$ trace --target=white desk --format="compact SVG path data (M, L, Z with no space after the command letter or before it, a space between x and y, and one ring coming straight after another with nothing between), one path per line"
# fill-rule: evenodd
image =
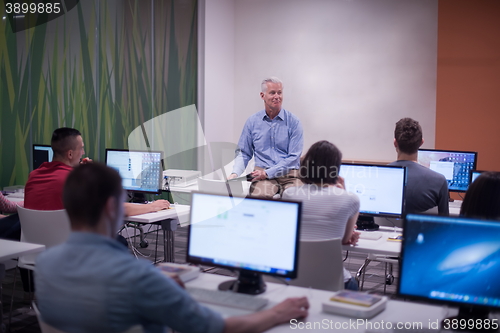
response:
M303 320L295 322L285 324L275 327L267 332L277 333L299 331L314 332L364 332L367 327L364 320L357 322L357 318L350 318L326 313L322 312L322 302L326 300L331 296L332 292L285 285L272 283L267 283L267 291L260 296L270 299L270 304L266 307L271 307L289 297L300 297L304 296L308 297L310 305L309 316ZM383 321L392 323L401 322L405 323L422 322L423 327L427 327L429 323L439 321L445 317L455 314L457 310L453 310L448 314L442 307L399 301L389 300L386 309L376 316L368 320L373 325L379 324ZM186 283L187 286L194 286L209 289L216 289L219 283L231 278L213 274L202 273L198 278ZM237 309L205 304L221 313L225 317L229 317L249 313L246 311ZM306 329L307 325L311 325L312 329ZM354 326L348 326L354 323ZM328 328L322 325L328 325Z
M165 262L174 262L174 243L175 241L174 232L177 228L178 223L182 226L188 224L189 220L189 216L190 206L182 205L176 205L172 209L168 209L156 212L132 216L125 217L124 221L146 224L154 224L161 225L163 232L164 258Z
M19 202L24 201L24 192L17 192L5 196L5 198L12 202Z
M388 237L399 234L402 234L402 229L398 228L381 226L379 230L374 232L382 234L382 237L376 240L364 239L359 239L357 244L355 246L349 245L342 245L343 250L360 253L367 254L367 258L363 264L358 270L355 278L360 281L363 272L372 260L370 255L380 255L392 257L399 257L401 250L401 241L389 241ZM360 231L363 232L370 232L366 231ZM390 272L391 276L392 272Z
M188 193L190 193L194 191L198 191L198 184L196 183L193 184L188 186L170 186L169 188L171 192Z
M179 186L170 186L170 191L173 192L186 193L190 193L194 191L198 191L199 190L198 183L194 183L194 184L187 186L183 187ZM250 188L251 182L248 182L244 181L243 183L242 181L243 191L248 194Z
M463 201L461 200L456 200L452 202L449 202L449 212L450 216L459 216L461 207Z
M41 252L45 249L45 245L34 244L30 243L20 242L0 239L0 262L10 259L17 258L22 255Z
M3 316L3 305L1 301L2 289L1 282L3 280L5 273L5 266L2 262L10 259L17 258L22 255L36 253L41 252L45 249L45 245L34 244L22 242L12 241L0 239L0 331L3 326L2 320Z
M402 234L402 229L396 227L396 232L394 232L394 228L390 227L385 227L381 226L379 230L374 232L378 232L382 233L382 237L377 240L363 239L359 239L357 244L355 246L349 245L342 245L343 250L355 252L359 253L372 254L378 254L392 256L399 256L401 249L401 241L387 241L388 237L397 234Z

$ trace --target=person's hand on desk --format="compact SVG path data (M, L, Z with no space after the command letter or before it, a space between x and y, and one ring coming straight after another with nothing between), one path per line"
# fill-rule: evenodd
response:
M238 175L234 173L232 173L228 176L228 180L230 180L238 177Z
M151 212L159 211L161 210L168 209L170 206L170 202L166 200L160 199L148 204L146 204L150 206Z
M269 310L274 311L279 323L286 323L293 319L305 318L308 314L309 304L308 299L305 297L295 298L289 298L280 303Z
M351 237L347 243L343 244L344 245L356 245L360 237L360 232L354 231L353 232L351 236Z
M306 297L302 297L300 298L289 298L269 309L247 315L231 317L226 319L225 322L224 332L263 332L277 325L288 323L293 319L298 319L306 317L308 315L309 303Z
M132 216L144 214L158 211L170 208L170 202L166 200L160 199L148 204L140 204L128 203L124 203L125 212L126 216Z

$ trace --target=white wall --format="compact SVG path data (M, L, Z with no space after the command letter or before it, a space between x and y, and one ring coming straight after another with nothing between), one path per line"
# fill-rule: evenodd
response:
M200 25L202 30L204 26L204 48L199 55L203 68L200 69L203 82L202 110L204 123L205 136L208 142L231 142L234 136L232 124L234 120L234 38L234 0L201 0L204 10L204 17L200 17Z
M217 133L214 137L237 141L244 123L248 116L264 107L259 95L260 82L266 76L279 76L284 82L284 107L297 115L304 125L305 151L314 142L324 139L332 141L343 151L345 159L379 160L391 161L396 157L392 144L394 125L400 118L408 116L419 120L423 127L427 147L434 147L435 135L436 76L437 56L437 0L250 0L208 0L206 4L205 59L205 101L213 100L205 105L205 126L207 133ZM231 82L231 70L234 76Z

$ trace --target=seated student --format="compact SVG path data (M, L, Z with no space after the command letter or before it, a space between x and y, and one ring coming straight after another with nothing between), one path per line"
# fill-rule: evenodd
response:
M63 127L56 129L52 134L51 144L54 154L52 162L45 162L38 168L30 173L28 180L25 187L25 207L30 209L41 210L56 210L63 209L62 198L62 190L66 178L73 168L81 163L85 163L91 160L87 158L80 160L85 153L83 140L80 132L76 129ZM157 211L168 208L170 204L167 200L157 200L152 203L140 205L137 204L125 203L125 212L127 216L136 215Z
M297 187L290 187L283 192L283 199L289 199L303 202L302 213L301 240L323 240L337 238L342 238L342 244L356 244L360 234L353 231L358 217L360 204L359 199L356 195L345 190L343 180L338 174L341 164L342 154L335 145L327 141L319 141L312 145L302 160L299 175L304 185ZM345 289L358 290L358 284L348 271L344 267L344 277Z
M59 210L64 208L62 200L62 194L64 183L68 175L74 168L82 163L87 163L92 160L86 158L82 160L82 156L85 154L84 147L84 143L80 132L76 129L64 127L54 130L51 140L51 146L54 154L52 162L45 162L38 168L32 171L25 186L25 197L24 204L25 208L37 210ZM126 215L136 215L153 212L168 208L170 204L167 200L158 200L149 204L140 204L124 203L124 207ZM21 274L24 290L27 292L34 289L27 281L34 281L28 277L28 272L22 269ZM116 235L124 246L128 246L126 239L120 235Z
M460 215L475 218L496 220L500 220L500 172L483 172L469 187L465 195L465 197L461 206Z
M223 319L220 314L199 304L174 280L165 276L148 261L136 258L115 241L114 236L123 219L123 191L119 174L114 170L97 162L76 167L67 178L63 194L63 200L70 219L72 232L67 242L52 248L39 255L36 262L36 295L41 314L45 322L65 332L122 332L135 325L142 325L146 332L163 332L164 325L180 332L260 332L295 318L306 317L308 305L307 298L296 298L288 299L270 309L248 315Z
M15 240L19 241L20 239L21 229L19 219L17 212L17 206L22 206L25 204L22 202L17 202L17 203L9 201L0 191L0 212L9 214L13 215L6 216L0 214L0 238L4 239Z
M410 118L403 118L396 123L394 135L394 143L397 153L397 161L388 165L403 166L407 168L406 205L406 213L421 213L437 206L440 215L449 215L449 208L448 203L449 199L447 179L442 175L419 164L418 163L418 150L424 141L422 137L422 128L418 122Z

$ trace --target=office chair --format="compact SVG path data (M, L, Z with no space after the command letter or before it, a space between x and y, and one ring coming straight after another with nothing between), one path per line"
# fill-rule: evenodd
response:
M342 255L341 238L316 241L300 241L300 245L298 267L299 269L297 278L289 281L291 285L332 291L336 291L344 289L343 261ZM271 281L269 277L264 276L266 281Z
M65 242L70 233L70 224L69 219L65 210L44 211L27 209L23 207L17 207L21 225L21 241L30 243L46 245L46 249ZM17 265L20 268L24 268L33 271L35 268L35 260L38 253L24 255L19 257ZM17 269L15 273L11 301L9 320L9 327L11 322L14 292L17 274ZM29 284L31 288L31 282L29 277Z
M70 224L69 219L65 210L43 211L27 209L23 207L18 207L18 212L21 224L21 241L25 242L45 245L48 248L58 245L66 241L70 233ZM37 254L30 254L19 257L18 267L25 268L33 270Z

